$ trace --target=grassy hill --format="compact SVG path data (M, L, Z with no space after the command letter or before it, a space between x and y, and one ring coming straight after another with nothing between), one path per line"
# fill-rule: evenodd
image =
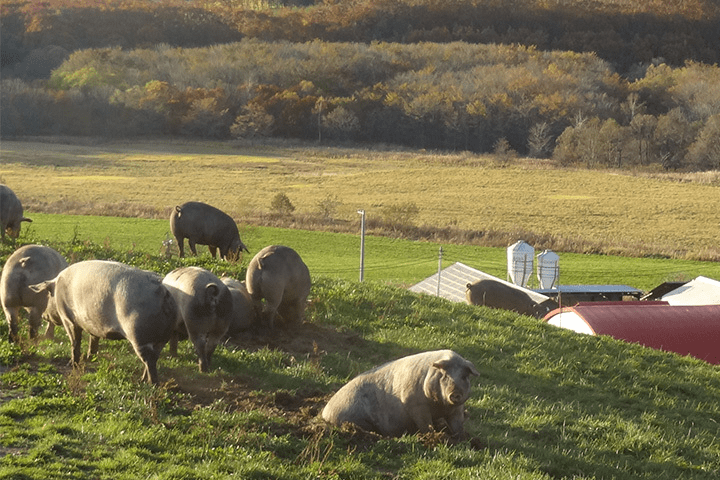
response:
M712 479L720 474L719 379L717 366L604 338L582 336L544 325L531 318L417 295L379 281L361 283L316 274L306 323L286 331L250 333L238 336L216 351L212 373L198 374L196 359L187 341L181 344L179 358L162 355L159 363L160 387L140 385L141 365L126 342L103 341L97 358L75 371L68 369L69 343L61 331L54 339L10 345L5 323L0 328L0 478L256 478L295 479L320 478L453 478L553 478ZM332 393L354 375L388 360L415 352L450 347L474 363L482 375L473 381L473 392L467 404L469 440L452 445L440 434L389 439L353 429L328 429L317 416ZM69 246L77 259L109 256L163 273L178 264L144 252L127 252L84 241ZM214 268L208 256L185 261Z

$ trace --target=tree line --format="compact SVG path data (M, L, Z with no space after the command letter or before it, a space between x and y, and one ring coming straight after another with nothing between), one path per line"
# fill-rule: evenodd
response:
M224 139L268 136L320 141L382 143L421 148L501 153L504 159L519 154L542 158L552 157L565 164L623 167L655 164L667 169L720 169L720 69L712 63L685 60L676 66L657 58L625 75L602 54L546 49L532 44L456 41L396 41L277 40L315 27L317 37L327 36L330 23L378 28L382 22L372 13L393 8L400 12L384 21L410 21L422 12L437 19L435 25L451 25L461 6L487 9L505 2L384 1L330 2L303 9L239 9L236 2L212 1L213 11L200 2L104 0L105 8L68 6L48 12L45 5L66 0L52 0L40 4L22 1L3 5L3 70L0 117L0 134L4 137L28 135L82 135L105 136L168 135ZM21 68L26 59L6 65L6 27L18 12L23 12L23 35L43 32L52 38L64 30L42 27L63 17L82 27L71 38L100 39L101 25L89 26L81 17L95 11L114 19L114 26L137 27L136 44L148 34L143 47L127 45L76 50L70 54L59 45L37 50L33 61L41 80ZM306 18L296 31L237 35L252 30L247 19L264 18ZM697 22L690 6L702 3L683 1L685 22ZM177 32L177 41L163 42L169 31ZM346 15L327 16L323 11L345 11ZM58 64L45 74L39 71L54 61ZM33 15L27 12L30 4L41 5ZM555 2L569 4L567 15L580 3ZM358 14L359 5L365 6L365 17Z

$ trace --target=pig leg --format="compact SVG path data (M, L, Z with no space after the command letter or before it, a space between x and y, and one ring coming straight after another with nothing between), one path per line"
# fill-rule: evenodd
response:
M191 251L193 255L197 256L196 245L195 241L194 241L189 238L188 239L188 244Z
M217 252L217 247L208 245L208 248L213 258L216 258Z
M19 341L18 332L18 325L19 307L14 307L8 308L4 307L3 309L8 323L9 329L9 343L15 343Z
M54 339L54 333L55 325L52 321L48 321L48 325L44 336L47 339Z
M159 353L164 345L165 344L146 344L138 346L133 343L133 347L137 355L145 366L141 380L153 384L158 384L157 365L157 361L159 357Z
M42 314L44 310L44 306L42 309L38 307L33 307L28 310L29 314L30 334L30 338L36 338L38 334L38 331L42 323Z
M408 413L412 420L415 424L419 433L427 433L433 431L433 421L431 412L428 407L418 405L414 407L408 407Z
M178 356L177 355L177 348L179 339L179 335L177 332L173 332L169 341L169 354L174 357Z
M95 336L91 335L89 335L89 345L87 355L87 359L89 359L96 355L97 355L99 344L99 338Z
M179 250L179 257L184 257L184 237L179 237L175 236L176 240Z
M462 440L465 434L464 429L465 416L464 409L464 405L459 406L454 408L445 418L449 432L450 436Z
M64 322L65 329L71 342L71 361L72 365L76 366L80 364L81 353L81 349L82 329L78 326L76 326L69 322Z

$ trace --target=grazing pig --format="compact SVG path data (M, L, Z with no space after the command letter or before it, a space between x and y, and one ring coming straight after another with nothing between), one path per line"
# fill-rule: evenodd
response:
M245 283L230 277L225 276L220 279L228 288L231 294L233 301L233 313L231 322L227 332L227 336L231 337L241 332L250 328L253 324L255 320L255 312L252 299L246 288Z
M42 321L42 316L48 304L48 292L37 293L28 287L54 278L69 265L61 254L49 247L40 245L26 245L16 250L7 260L0 276L0 300L9 328L9 342L18 342L18 324L20 309L25 308L28 313L30 329L30 338L35 338ZM54 331L54 323L48 323L47 337L52 338Z
M48 314L55 323L63 325L71 341L73 365L80 362L81 334L84 329L90 336L91 353L96 350L98 339L103 338L114 340L127 339L145 367L142 379L154 384L158 382L156 363L163 347L169 340L173 331L177 314L177 307L172 297L156 274L116 262L99 260L87 260L70 265L52 280L31 286L37 292L48 291L51 296L48 306Z
M451 350L439 350L412 355L390 362L357 376L338 391L329 401L321 415L326 422L338 426L348 422L366 430L393 437L420 432L439 431L446 427L450 436L457 438L464 436L463 424L465 419L464 404L470 394L470 375L479 375L473 364Z
M207 204L199 202L188 202L174 208L170 217L170 225L171 231L178 244L180 257L184 257L184 241L186 237L192 254L197 255L195 244L208 245L211 255L216 258L216 252L219 247L221 259L238 259L241 251L250 252L240 239L238 228L234 221L230 216L218 209Z
M233 300L229 289L220 279L208 270L198 267L191 266L178 268L166 275L163 282L175 299L178 306L178 315L174 332L170 345L170 354L177 354L177 343L179 339L189 338L195 348L199 361L199 368L201 372L208 372L212 355L217 345L222 342L231 323L233 312Z
M256 254L249 264L246 274L246 287L252 298L256 313L260 320L264 317L269 327L274 328L275 318L278 314L286 324L303 321L308 296L311 288L311 280L309 270L295 250L285 246L273 245L266 247ZM263 298L266 302L263 308Z
M23 216L23 208L21 202L13 191L5 185L0 184L0 236L4 241L6 232L12 239L16 239L19 235L21 226L21 222L32 222L32 220Z
M526 292L521 288L512 286L492 279L483 279L473 283L466 284L466 300L468 304L475 305L481 305L501 309L510 310L521 314L540 318L550 311L558 307L557 303L551 299L538 294L538 299L547 298L539 302L535 300Z

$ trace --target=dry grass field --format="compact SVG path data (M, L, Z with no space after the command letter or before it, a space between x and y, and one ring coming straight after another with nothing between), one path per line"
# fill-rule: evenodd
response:
M105 214L127 216L167 217L170 207L188 200L206 201L233 214L240 223L261 224L269 222L272 199L279 193L285 194L296 208L292 217L319 216L323 205L331 204L332 220L321 228L342 229L342 225L357 232L359 208L366 211L368 220L386 215L388 210L410 205L418 208L411 221L414 225L483 232L471 241L492 246L505 246L507 241L531 237L535 246L570 252L592 251L618 255L657 255L704 260L720 260L720 173L689 175L558 168L549 162L521 159L511 166L498 165L492 157L411 151L389 151L278 145L147 140L73 143L29 141L3 141L0 147L0 181L10 186L22 200L27 211ZM495 245L489 232L503 232Z

